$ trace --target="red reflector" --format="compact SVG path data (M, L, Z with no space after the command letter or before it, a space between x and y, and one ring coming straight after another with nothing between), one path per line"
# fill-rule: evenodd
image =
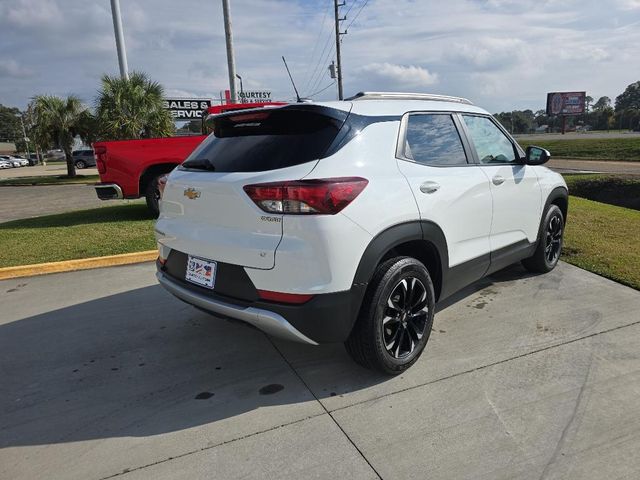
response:
M258 290L259 297L264 300L282 303L297 304L301 304L306 302L310 300L315 295L305 294L296 294L277 292L262 290Z
M359 195L368 184L368 180L358 177L342 177L335 178L277 182L243 186L245 191L258 207L269 213L292 214L335 214L341 211Z
M107 150L106 146L101 146L99 145L94 147L94 154L97 155L105 154Z

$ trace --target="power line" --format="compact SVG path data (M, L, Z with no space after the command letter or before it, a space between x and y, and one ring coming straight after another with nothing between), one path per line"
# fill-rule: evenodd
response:
M353 24L360 14L364 8L368 4L369 0L365 0L364 2L356 14L353 19L348 25L345 30L346 31Z
M323 62L322 60L327 48L329 45L333 36L331 28L329 31L329 35L326 42L320 55L319 60L315 67L311 76L308 84L305 85L305 91L313 90L314 87L308 88L308 85L315 85L316 76L317 76L319 68ZM322 71L320 69L320 74Z
M336 82L334 81L322 89L314 93L307 96L309 98L310 98L321 93L325 91L329 88L336 84Z
M312 86L309 90L313 91L320 85L323 78L324 67L319 70L314 82L313 82ZM329 58L332 56L335 47L332 45L328 51L324 58L321 59L320 65L328 65Z
M309 64L312 64L314 58L318 47L320 43L320 39L324 30L328 13L330 9L330 4L328 4L326 9L324 13L323 19L321 23L321 27L315 42L313 50L311 55L309 59ZM311 70L309 68L305 84L305 90L308 85L312 76L310 74Z

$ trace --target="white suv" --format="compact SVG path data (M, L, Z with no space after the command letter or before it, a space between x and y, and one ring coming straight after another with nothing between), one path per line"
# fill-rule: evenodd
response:
M416 361L428 341L436 303L484 276L518 261L534 272L546 272L554 268L559 258L568 204L567 187L561 176L540 165L549 159L549 152L532 146L525 153L492 116L464 99L425 94L361 93L343 102L303 104L228 113L207 119L214 132L168 177L155 230L159 246L158 278L162 286L182 300L208 312L248 323L272 335L313 345L341 341L358 364L397 375Z

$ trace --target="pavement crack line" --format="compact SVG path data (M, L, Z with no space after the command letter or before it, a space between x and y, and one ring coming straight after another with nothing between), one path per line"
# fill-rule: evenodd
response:
M556 344L537 349L501 360L442 377L423 383L400 389L371 398L363 400L328 411L328 413L335 412L353 407L401 393L409 391L429 385L479 371L515 360L526 357L574 343L597 336L633 326L640 325L640 320L628 324L619 326L604 330Z
M118 477L139 470L143 469L214 448L292 425L327 414L341 431L376 475L382 480L381 476L359 448L333 416L332 413L338 411L360 405L394 395L419 388L439 382L478 371L525 357L597 336L640 324L640 320L632 323L611 328L542 348L477 367L443 377L427 382L402 389L331 410L327 409L317 396L268 335L265 335L274 348L297 377L308 390L324 411L324 413L313 415L291 422L279 425L222 442L197 449L160 460L100 478L99 480L106 480Z
M106 480L121 476L133 472L171 461L177 459L185 457L208 450L249 438L258 435L303 422L315 418L325 415L325 413L320 413L318 414L312 415L287 423L282 424L269 428L224 441L216 444L210 445L172 456L147 464L132 468L127 468L120 472L103 477L101 477L97 480Z
M382 480L382 476L372 464L362 451L351 438L340 424L334 417L331 411L329 411L316 395L307 383L289 361L269 336L265 334L268 340L300 381L308 390L324 411L340 430L346 438L351 444L377 477Z

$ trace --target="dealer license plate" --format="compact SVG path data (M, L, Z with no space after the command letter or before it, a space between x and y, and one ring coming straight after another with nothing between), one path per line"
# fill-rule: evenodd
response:
M188 257L185 279L190 282L213 290L215 282L217 265L215 261L205 260L197 257L189 256Z

